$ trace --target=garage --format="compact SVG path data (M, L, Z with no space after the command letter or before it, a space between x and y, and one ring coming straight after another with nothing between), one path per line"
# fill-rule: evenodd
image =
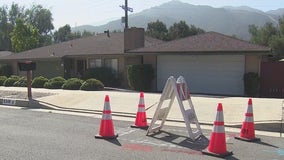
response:
M169 76L173 76L176 78L181 75L185 78L190 89L191 93L196 93L220 95L243 95L244 93L243 76L245 72L245 55L157 55L157 90L162 91L166 82Z
M261 61L267 61L270 54L271 56L271 49L268 47L258 45L242 40L237 39L233 37L214 32L207 32L207 33L191 36L146 47L133 50L128 54L135 55L142 55L143 57L142 63L152 65L156 72L155 82L153 84L153 90L158 91L162 91L167 80L170 76L174 76L176 78L181 75L185 77L190 89L191 93L202 94L242 96L246 95L244 87L243 77L245 73L251 72L260 74L260 65Z

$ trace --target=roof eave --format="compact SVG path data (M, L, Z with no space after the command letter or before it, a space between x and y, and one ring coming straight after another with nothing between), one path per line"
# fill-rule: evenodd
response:
M148 54L165 55L171 54L188 55L210 55L214 54L219 55L228 55L235 54L244 55L251 54L268 55L272 55L271 50L259 50L241 51L232 51L229 50L225 51L144 51L146 52L140 51L132 51L126 52L127 55L132 54L139 55Z

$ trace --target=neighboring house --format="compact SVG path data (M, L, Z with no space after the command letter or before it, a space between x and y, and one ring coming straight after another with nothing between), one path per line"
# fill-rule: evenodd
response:
M157 90L161 92L169 76L174 75L176 78L181 75L185 77L192 93L194 93L228 95L244 95L244 86L243 77L246 72L253 72L260 73L260 67L261 61L267 58L267 56L271 54L271 49L267 47L257 45L221 34L214 32L207 32L207 33L176 40L156 45L133 50L128 52L129 55L143 55L144 59L143 62L152 64L156 70L156 74Z
M89 68L102 67L100 66L110 67L116 71L122 79L122 87L128 87L126 72L127 65L132 64L142 63L142 59L141 56L125 56L125 50L130 49L153 45L163 42L162 41L149 37L144 37L144 29L133 28L127 31L126 34L128 41L124 42L124 33L99 34L85 38L77 39L52 45L34 49L14 54L0 58L0 63L5 63L10 64L13 68L14 74L25 75L25 72L20 72L17 66L18 62L27 61L31 61L36 62L36 70L32 72L34 77L42 75L48 78L52 78L56 76L62 76L66 78L79 77L83 75L85 71Z
M7 51L0 51L0 60L2 56L3 57L13 54L13 52ZM5 65L5 63L0 63L0 67L3 65Z
M0 62L10 63L14 67L14 72L20 74L17 68L17 63L20 61L30 60L35 61L37 65L37 69L33 72L34 76L42 75L50 78L60 75L66 78L74 77L79 74L83 74L86 69L103 66L110 67L117 71L122 77L122 87L127 88L128 86L126 71L127 66L133 64L152 64L156 77L153 81L153 90L161 92L168 77L172 75L177 77L181 75L185 77L192 93L214 94L225 95L244 95L243 74L249 72L253 72L260 73L260 65L261 61L271 54L270 48L253 44L221 34L213 32L202 34L168 42L164 42L159 40L144 36L144 29L138 28L132 28L123 33L111 33L109 38L106 34L101 34L87 38L83 38L31 50L3 57L0 58Z

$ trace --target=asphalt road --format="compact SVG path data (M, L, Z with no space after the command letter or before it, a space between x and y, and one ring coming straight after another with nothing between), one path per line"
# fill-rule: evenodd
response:
M0 107L0 159L7 160L58 160L113 160L154 159L158 160L171 159L185 160L220 159L202 154L201 150L206 148L208 144L208 138L211 134L211 130L203 130L205 137L195 142L189 141L185 128L165 126L162 132L149 136L145 136L146 131L141 129L130 128L131 122L121 121L114 120L115 133L119 134L118 138L114 140L95 139L94 137L99 131L100 118L70 115L35 111L30 109L13 109ZM233 138L239 133L226 133L227 137L227 151L233 151L233 155L225 159L236 159L247 160L252 159L265 160L269 159L277 160L284 159L284 138L277 137L259 136L262 142L256 143L250 143L237 140Z

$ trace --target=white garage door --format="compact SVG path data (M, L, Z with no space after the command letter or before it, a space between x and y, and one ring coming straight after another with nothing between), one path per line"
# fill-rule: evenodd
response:
M243 95L244 92L243 79L245 63L245 57L242 55L178 55L164 55L157 57L157 87L159 91L162 91L165 84L169 76L173 76L176 78L181 75L185 78L187 82L192 93L216 94L223 95Z

